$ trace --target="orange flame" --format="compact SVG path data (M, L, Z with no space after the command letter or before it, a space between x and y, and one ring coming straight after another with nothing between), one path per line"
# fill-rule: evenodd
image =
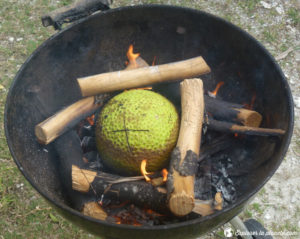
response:
M148 173L146 170L146 166L147 162L144 158L144 160L142 160L140 167L141 172L147 182L148 182L152 180L146 175L148 175L152 173Z
M217 94L221 86L224 85L224 82L222 81L218 83L214 91L210 92L209 93L210 96L212 97L216 97Z
M162 169L161 173L163 177L163 182L166 182L167 180L168 173L167 169L163 168L165 169Z
M86 118L86 120L87 120L89 124L93 126L94 125L94 121L95 115L93 115L91 116Z
M128 51L127 52L127 57L129 61L129 63L133 65L135 67L137 67L137 63L136 60L140 55L140 53L133 53L133 47L132 43L129 47Z

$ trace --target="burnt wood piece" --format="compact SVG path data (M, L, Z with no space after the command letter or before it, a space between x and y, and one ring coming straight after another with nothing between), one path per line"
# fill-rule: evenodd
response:
M206 124L209 129L214 130L220 132L231 133L235 133L248 135L265 136L279 136L284 135L286 131L281 129L260 128L256 127L243 126L235 124L229 122L219 121L209 118L210 119L206 119Z
M214 200L213 198L208 200L202 200L196 199L195 202L196 206L193 211L193 212L202 215L200 216L205 216L213 214L216 210L222 210L223 206L223 198L221 192L217 192L215 195Z
M232 103L213 98L209 96L205 96L205 108L207 113L211 114L214 119L218 120L231 122L235 122L246 126L257 127L259 127L261 123L262 119L262 115L257 112L252 110L244 109L242 105Z
M212 173L211 158L209 157L199 163L198 168L195 186L194 193L195 191L195 198L203 200L210 200L213 198L212 183Z
M111 184L112 181L118 180L122 181L122 177L105 173L82 169L74 165L72 167L72 173L73 189L80 192L90 198L95 193L104 197L108 197L113 200L117 200L121 202L130 202L143 208L149 208L158 212L166 214L170 213L166 203L167 201L167 189L160 187L155 187L144 181L134 181L122 183L117 183ZM195 200L195 205L192 211L197 214L201 214L202 216L210 214L214 212L213 204L213 200L199 200ZM90 214L84 214L90 216L97 218L98 216L106 219L105 212L98 212L98 208L95 217L92 212L86 212ZM84 202L84 208L88 205L90 208L89 202ZM94 201L92 207L95 207L96 203ZM209 207L204 204L210 204L210 207Z
M232 145L233 141L232 137L230 137L227 135L223 135L216 138L211 142L206 143L201 146L200 153L198 160L198 162L200 162L206 158L210 157L210 156L215 154L230 147Z
M35 134L39 142L46 145L50 143L58 137L72 128L88 116L92 115L112 97L116 94L114 93L105 93L95 96L91 96L80 100L61 110L52 116L35 126ZM140 56L136 60L136 64L130 61L125 70L130 70L137 67L143 67L148 65Z
M47 27L52 25L55 29L55 30L59 29L60 30L63 23L69 23L92 14L92 13L97 11L100 10L108 10L109 6L112 2L112 0L77 0L76 2L72 4L55 10L46 15L42 16L41 20L44 27Z
M95 171L82 169L74 165L72 167L72 189L84 193L93 194L97 194L97 197L107 197L113 200L118 200L122 202L129 201L141 207L147 207L159 212L167 212L166 201L166 189L159 187L155 187L151 184L144 181L121 182L122 177L102 172L97 172ZM111 183L117 180L121 183Z
M145 67L128 71L119 71L111 72L90 76L85 77L77 79L79 86L81 90L82 96L88 96L95 95L101 93L112 92L117 90L121 90L145 86L151 85L157 83L169 81L177 81L181 79L185 79L198 76L203 74L210 73L210 68L201 56L193 58L166 64L154 66Z
M171 158L167 183L168 195L168 205L172 213L177 216L184 216L190 213L193 209L195 205L194 200L194 180L197 169L197 164L201 140L202 126L204 114L204 106L203 83L201 79L188 79L180 83L181 97L181 106L182 112L180 129L177 144L171 155Z
M72 191L72 187L71 168L72 164L76 165L80 167L85 167L86 165L83 160L83 155L82 150L80 144L80 140L75 130L71 130L57 139L53 144L54 147L58 155L59 159L58 164L58 169L60 174L62 185L63 183L66 199L66 201L70 202L70 206L77 210L81 211L85 203L86 203L92 200L96 200L95 195L85 195L73 190ZM73 150L67 150L71 148Z

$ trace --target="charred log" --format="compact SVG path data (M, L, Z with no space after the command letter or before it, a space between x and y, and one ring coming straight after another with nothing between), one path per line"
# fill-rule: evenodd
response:
M72 190L71 169L72 163L80 167L85 167L86 163L83 161L83 157L82 150L80 144L80 140L76 132L72 130L63 135L56 140L53 145L59 157L58 169L60 174L61 180L65 189L66 194L65 194L67 201L71 204L70 206L77 210L81 211L85 203L96 199L95 195L85 195L78 192ZM71 150L65 150L67 149L73 149Z
M230 133L235 133L248 135L265 136L280 136L285 134L285 130L279 129L261 128L255 127L243 126L235 124L228 122L220 121L210 118L206 120L206 124L209 129L214 130L219 132Z
M151 184L144 181L134 181L128 182L128 179L114 175L102 172L98 173L96 171L86 170L72 165L72 188L77 191L84 193L91 194L97 194L100 198L103 194L104 198L108 197L113 200L124 201L129 201L133 203L138 206L150 208L156 211L163 212L167 212L166 201L166 190L163 188L155 187ZM127 181L122 183L122 180Z
M224 101L207 96L205 96L205 108L208 113L212 115L212 117L216 119L217 120L223 121L234 122L247 126L255 127L259 127L261 123L262 119L262 115L257 112L252 110L244 109L242 105L232 103Z

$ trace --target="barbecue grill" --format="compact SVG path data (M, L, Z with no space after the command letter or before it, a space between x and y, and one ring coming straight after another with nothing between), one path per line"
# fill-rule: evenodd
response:
M274 174L284 157L289 145L293 129L293 102L289 86L280 68L274 59L260 43L244 31L228 22L205 12L181 7L158 5L146 5L108 9L108 2L90 1L94 5L74 6L75 11L60 11L53 15L46 16L43 20L44 25L52 25L59 29L62 23L90 14L93 10L106 9L86 17L64 28L42 44L25 62L15 77L8 94L5 112L5 129L8 145L16 164L25 177L38 192L55 208L70 221L103 238L183 238L195 238L233 219L234 225L244 228L242 223L236 217L245 206ZM222 93L222 97L232 102L246 102L255 92L257 101L257 109L264 117L262 125L266 127L284 129L286 133L275 140L275 147L267 148L271 139L267 137L258 138L253 147L249 147L252 156L262 163L247 175L248 186L239 189L243 191L235 202L214 214L168 225L154 226L140 226L118 225L98 220L85 216L70 206L63 183L59 178L58 161L59 156L52 143L46 146L38 143L34 134L34 126L63 107L80 99L81 95L76 80L80 77L122 69L125 58L124 51L132 42L147 62L151 62L154 56L158 56L161 64L202 55L211 68L212 74L203 77L204 84L207 89L213 89L217 82L224 81L227 87ZM178 82L153 86L155 90L165 95L177 105L179 97ZM185 29L184 34L179 33L178 29ZM72 151L71 145L66 151ZM259 148L267 149L268 154L264 151ZM64 137L72 137L71 133Z

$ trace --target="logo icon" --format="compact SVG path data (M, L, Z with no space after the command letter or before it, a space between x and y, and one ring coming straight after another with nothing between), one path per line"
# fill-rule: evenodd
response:
M224 231L224 235L227 237L233 237L233 235L234 233L232 228L228 227L229 228L225 228Z

